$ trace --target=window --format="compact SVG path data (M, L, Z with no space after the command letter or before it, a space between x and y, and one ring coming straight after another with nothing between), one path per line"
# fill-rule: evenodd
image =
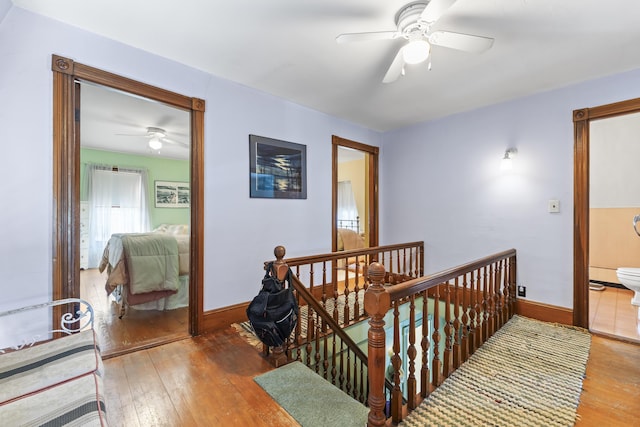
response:
M104 248L113 233L136 233L149 231L149 222L146 169L121 169L93 164L88 164L86 168L86 194L89 205L89 267L97 267L100 262Z

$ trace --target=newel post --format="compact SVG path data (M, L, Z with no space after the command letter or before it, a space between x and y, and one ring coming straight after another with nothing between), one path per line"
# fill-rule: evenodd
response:
M276 246L274 249L274 254L276 258L273 264L273 270L279 280L284 280L287 274L289 268L287 264L283 259L286 253L286 250L284 246ZM275 368L288 364L287 355L285 349L288 344L288 340L281 346L277 347L273 347L273 351L269 354L268 359ZM292 284L288 285L292 287Z
M372 427L385 426L386 418L384 411L385 403L385 344L384 317L390 308L390 297L383 285L385 270L381 264L374 262L368 267L368 273L372 283L366 291L364 299L365 311L370 318L368 336L368 369L369 391L368 402L370 409L368 416L367 426Z

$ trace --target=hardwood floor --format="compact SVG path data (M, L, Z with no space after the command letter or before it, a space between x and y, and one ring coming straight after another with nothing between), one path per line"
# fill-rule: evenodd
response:
M188 307L165 311L151 310L138 310L131 308L127 308L127 313L121 320L119 316L119 306L113 299L108 297L104 288L106 280L106 273L102 274L96 269L81 270L80 279L81 289L79 294L93 306L95 318L95 327L101 347L103 358L108 358L117 355L189 337L188 328Z
M108 418L110 426L258 426L299 426L296 421L253 381L254 377L272 369L256 350L244 341L231 327L223 331L187 339L105 360L105 390L108 407Z
M297 426L298 424L253 381L254 377L272 369L256 350L239 337L233 328L179 341L105 360L105 385L110 426L218 426ZM638 413L640 409L640 345L593 336L592 345L578 413L577 427L609 427L638 425Z
M633 290L611 287L605 287L603 291L589 290L589 328L592 332L602 334L613 336L617 336L630 341L640 343L640 330L639 307L632 305L630 302L633 296Z
M579 419L575 426L584 427L599 427L636 426L640 425L640 345L610 339L598 336L592 336L592 344L578 411Z

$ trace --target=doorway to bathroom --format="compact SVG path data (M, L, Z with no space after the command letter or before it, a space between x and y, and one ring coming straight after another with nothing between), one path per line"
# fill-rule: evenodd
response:
M592 332L630 341L640 342L638 315L640 307L632 304L634 292L622 285L616 270L622 267L640 268L640 237L634 230L634 216L640 214L640 169L635 166L640 154L640 145L635 137L640 131L640 99L574 111L575 136L574 251L574 324L588 328Z
M590 122L590 162L589 169L590 179L589 202L589 302L590 308L589 327L592 331L639 341L638 314L639 307L630 303L635 293L623 285L617 273L618 268L636 268L640 267L640 237L634 230L634 217L640 213L640 170L637 166L637 161L640 157L640 144L637 140L637 136L640 132L640 113L633 113Z

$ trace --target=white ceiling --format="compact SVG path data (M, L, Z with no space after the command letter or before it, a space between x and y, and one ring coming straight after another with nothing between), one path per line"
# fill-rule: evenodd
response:
M391 85L380 82L401 44L402 39L343 44L337 44L334 39L339 33L395 30L394 15L408 0L230 0L224 1L176 0L13 0L15 5L174 60L210 73L376 130L385 131L602 76L640 67L640 0L458 0L434 26L434 30L446 30L492 37L496 41L490 50L481 54L470 54L439 47L432 48L432 71L424 64L408 67L407 74Z
M85 83L81 85L80 118L80 130L81 146L108 151L178 159L188 159L190 152L188 147L164 141L160 150L151 150L148 144L150 139L147 134L147 127L154 127L164 129L168 140L188 145L190 141L190 112L144 98L100 86Z

